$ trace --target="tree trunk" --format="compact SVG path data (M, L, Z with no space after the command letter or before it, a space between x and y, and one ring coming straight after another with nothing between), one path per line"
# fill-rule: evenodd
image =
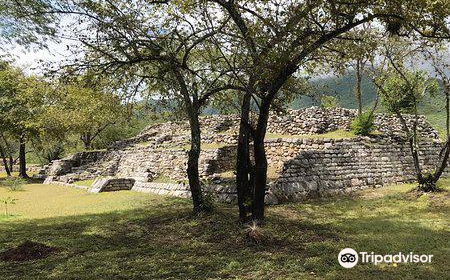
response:
M199 175L199 160L201 148L201 135L198 111L196 107L195 112L191 112L189 120L191 133L191 147L189 152L187 172L188 176L190 189L191 191L194 208L194 212L197 213L212 210L206 207L201 187Z
M9 168L10 172L14 172L14 160L10 146L4 134L1 134L1 137L5 144L6 151L8 155L9 161Z
M446 99L446 138L447 138L444 148L443 146L443 151L440 164L435 173L434 176L433 180L436 185L437 182L440 178L448 164L448 161L450 153L450 86L444 81L445 85L444 86L445 95Z
M403 129L406 134L408 139L408 143L413 159L416 175L418 183L420 184L423 182L423 178L422 171L420 166L420 162L418 154L418 152L415 146L416 141L415 138L415 134L411 135L410 129L409 129L405 120L399 111L397 111L396 114L398 118L402 125Z
M238 200L239 214L240 221L244 223L249 221L249 213L251 212L252 200L252 188L249 176L251 172L250 150L249 146L250 140L250 134L251 126L249 118L250 116L250 108L251 94L247 92L244 96L241 108L240 124L239 131L237 151L236 172L236 183Z
M8 166L8 162L7 157L2 145L0 145L0 156L2 159L4 165L5 171L8 177L12 175L11 174L10 170Z
M83 134L82 135L80 138L82 140L84 147L84 149L88 151L91 150L92 150L92 142L91 133L88 132Z
M360 59L357 60L356 71L356 79L357 77L356 86L356 90L355 95L356 93L356 98L358 109L358 116L361 116L362 112L362 71L361 66L362 68L362 63Z
M189 121L191 134L191 147L188 156L188 162L187 171L190 189L195 213L204 212L208 212L211 210L209 205L205 205L205 200L202 191L199 175L199 160L201 148L201 134L199 118L200 106L197 95L195 93L192 95L192 99L186 83L182 74L176 67L173 72L180 88L180 92L183 98L184 104Z
M267 183L267 161L264 142L267 126L269 115L270 107L270 103L265 100L263 100L261 104L258 120L257 128L255 132L254 139L255 170L254 187L254 193L252 214L252 218L255 222L260 223L264 222L265 199L265 195Z
M26 148L25 135L22 134L20 137L19 144L19 177L22 178L26 179L29 178L26 171L27 171L26 166Z
M10 172L14 172L14 159L12 155L10 153L9 158L9 168Z

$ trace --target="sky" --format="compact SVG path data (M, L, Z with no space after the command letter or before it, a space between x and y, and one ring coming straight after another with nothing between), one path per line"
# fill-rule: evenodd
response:
M14 45L5 48L5 50L0 50L0 56L7 54L10 57L14 60L16 65L23 69L28 74L34 74L39 75L44 73L42 65L42 61L46 63L55 63L56 65L63 60L72 55L67 46L72 46L77 44L76 42L65 39L60 39L60 42L56 42L52 41L48 42L47 48L36 49L36 47L29 49L19 45ZM418 68L426 71L429 73L434 73L433 68L431 64L419 58L414 61L414 68ZM61 23L70 25L71 23L68 18ZM447 60L450 65L450 53ZM450 69L448 73L450 76Z

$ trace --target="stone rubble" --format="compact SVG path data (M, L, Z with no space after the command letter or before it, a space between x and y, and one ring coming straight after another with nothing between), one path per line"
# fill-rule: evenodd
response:
M282 202L300 200L315 196L331 195L368 187L379 187L386 184L408 182L414 179L413 166L400 124L396 118L383 114L376 114L375 125L380 135L345 139L301 138L301 135L321 134L337 130L349 130L351 122L356 114L356 110L338 108L326 110L314 107L300 110L291 110L285 115L270 115L268 133L276 135L266 140L266 147L269 169L277 174L267 187L267 202L274 204ZM186 169L190 135L188 122L168 122L150 126L136 137L114 143L108 150L77 153L67 158L53 162L40 173L47 175L47 183L60 182L67 185L82 180L101 178L109 178L95 184L94 189L127 189L188 198L190 194L187 179ZM218 200L232 203L236 203L236 190L232 178L221 178L222 174L232 174L235 165L237 137L239 118L235 115L201 117L202 139L203 146L200 158L200 173L202 178L208 181L204 189L213 194ZM432 163L436 161L441 145L438 134L422 115L419 119L418 131L422 137L432 139L424 144L421 154L426 169L433 169ZM405 116L410 125L412 121L411 116ZM161 183L157 183L159 178L164 178ZM134 180L133 185L128 181L123 180Z

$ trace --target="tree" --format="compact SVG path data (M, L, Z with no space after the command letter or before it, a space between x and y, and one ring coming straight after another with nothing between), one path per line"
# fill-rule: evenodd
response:
M439 42L432 42L432 46L425 47L423 51L425 58L430 61L435 73L434 72L435 77L442 81L442 91L445 97L446 126L446 141L440 153L440 158L441 162L438 165L434 173L432 182L435 182L431 186L433 191L435 186L435 185L442 175L444 171L448 164L448 160L450 153L450 74L449 76L450 63L446 60L448 56L448 47L445 43Z
M50 0L2 0L0 3L0 49L3 49L6 44L16 43L27 46L37 44L40 46L45 46L46 40L49 38L54 38L56 30L53 24L57 21L55 15L49 12L50 4L53 2Z
M97 81L97 84L90 84L80 80L76 83L65 85L60 89L60 100L56 103L59 108L55 108L55 112L58 112L59 116L65 119L67 126L67 130L78 135L86 150L91 150L93 147L93 142L108 128L119 122L123 124L126 117L126 108L118 97L112 93L105 90L106 86L102 85L102 81Z
M105 4L101 1L69 1L72 5L64 5L56 9L56 13L71 13L83 27L69 26L76 39L83 44L82 52L87 51L87 55L82 59L69 63L70 67L80 70L91 69L113 76L120 80L124 77L130 81L134 81L135 93L139 92L159 97L166 97L177 100L182 105L190 125L191 135L191 146L188 157L187 171L195 212L208 211L208 206L203 196L198 169L201 146L201 134L199 118L202 108L212 96L220 92L239 88L235 86L227 68L221 66L226 65L221 54L208 40L222 28L227 19L216 21L201 20L206 16L189 3L172 2L147 4L143 1L109 1ZM94 36L85 33L85 25L89 26L89 32L95 32Z
M242 67L245 71L247 94L242 102L240 133L238 147L237 178L238 196L252 193L252 219L258 222L264 221L264 201L267 177L267 163L264 142L270 108L278 96L280 90L288 79L301 68L306 66L308 61L313 61L318 52L322 51L326 45L335 40L345 39L343 35L356 27L376 21L383 24L389 33L404 34L414 32L427 36L449 36L445 21L449 14L449 1L384 1L348 1L344 2L334 1L257 1L211 0L205 2L217 4L211 7L211 13L231 18L232 22L221 34L224 49L240 50ZM253 97L257 100L258 108L257 122L254 127L249 123L250 102ZM249 151L248 144L250 135L252 136L255 161L254 172L248 165ZM241 219L247 220L247 208L240 206Z
M450 86L447 72L449 65L445 58L448 53L446 45L442 41L430 40L432 41L406 42L397 42L397 45L394 44L388 45L389 51L386 51L387 60L391 70L386 73L391 73L391 77L380 75L375 82L383 98L383 102L389 111L395 113L402 124L403 129L406 135L413 158L419 190L426 192L436 190L436 184L442 175L447 166L450 153ZM419 157L420 143L417 133L417 105L424 95L435 95L438 90L436 79L442 80L442 89L445 99L446 129L446 141L443 143L435 169L427 171L422 170ZM413 57L419 57L421 56L430 63L433 69L433 75L435 79L426 76L425 73L420 71L412 72L404 67L404 60ZM404 112L413 114L415 118L412 128L408 127L402 115Z
M23 74L17 69L12 68L8 63L2 62L0 73L0 93L1 91L0 100L0 127L2 131L2 138L5 132L14 130L14 134L20 133L17 129L16 125L15 116L15 109L19 106L20 102L16 97L18 92L20 88L20 82L23 78ZM5 149L2 147L2 156L6 171L11 175L11 171L7 164L6 159ZM26 172L23 172L23 167L24 165L21 161L20 175L26 178ZM24 153L23 149L20 149L21 153L21 160L24 156L23 152ZM1 139L5 140L6 138Z
M27 136L35 132L34 119L30 118L34 113L36 103L34 102L38 100L38 94L34 95L38 89L34 88L36 85L36 81L32 78L28 78L18 69L13 68L6 64L4 64L0 73L0 91L2 94L0 97L0 116L2 131L8 131L19 139L19 176L24 178L28 177L26 173L26 160L25 156L26 150L25 146Z
M351 69L354 73L356 82L354 90L358 113L357 116L360 118L363 112L363 104L362 100L363 96L362 88L363 78L368 75L370 66L373 65L378 45L384 36L383 34L380 34L380 30L368 25L363 25L346 33L342 40L337 40L332 42L325 47L325 48L342 56L338 56L330 54L329 53L325 59L331 65L333 70L338 73L347 73Z
M2 145L1 143L0 145L0 156L2 159L5 170L6 173L8 177L11 176L12 169L11 171L10 168L8 164L8 161L6 151Z
M415 49L411 50L405 43L399 42L395 42L386 46L385 54L387 59L387 68L383 67L384 71L374 81L381 99L382 103L388 112L395 114L401 123L413 160L416 177L419 185L419 189L426 192L436 190L436 184L447 165L448 157L450 152L449 147L448 134L446 142L440 154L439 162L435 170L424 171L421 165L419 156L420 146L420 137L417 130L418 122L418 106L425 96L434 96L438 90L438 85L436 80L429 77L425 72L421 71L410 70L406 67L405 62L410 56L419 55L419 50ZM410 126L402 115L407 113L413 115L413 120ZM448 105L446 105L447 119L449 115ZM446 100L448 100L447 93Z

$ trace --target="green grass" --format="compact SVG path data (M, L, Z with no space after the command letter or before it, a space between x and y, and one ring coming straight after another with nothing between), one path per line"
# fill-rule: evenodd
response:
M446 121L445 114L437 112L428 112L426 116L427 119L433 127L434 128L438 131L439 135L442 140L445 140L446 136Z
M176 183L178 182L174 180L169 177L165 176L160 174L160 175L150 182L155 183Z
M19 263L0 262L0 279L279 279L447 279L450 272L449 253L449 197L447 192L416 198L407 193L411 185L395 186L361 192L354 196L319 200L269 207L267 211L268 222L264 229L266 241L256 247L244 243L244 229L236 223L237 208L221 204L212 215L199 218L191 215L191 203L186 200L126 191L111 193L93 194L71 188L45 185L27 185L24 192L10 193L0 187L0 197L15 195L20 200L10 209L15 215L0 221L0 251L30 240L59 248L59 253L44 259ZM429 264L370 265L366 264L350 269L341 268L337 261L337 252L346 247L381 254L403 252L412 252L434 255L433 262ZM450 191L450 181L446 180L445 188Z
M97 180L95 179L88 179L90 180L86 180L78 181L74 182L74 184L80 186L84 186L88 187L92 186L92 184Z
M179 146L173 146L171 145L157 148L156 151L170 151L185 150L189 150L191 146L189 144L185 145ZM223 143L202 143L201 145L201 149L204 150L213 150L229 146L229 144Z
M115 211L120 211L133 209L137 206L142 206L142 202L146 202L149 197L139 193L133 192L114 192L98 195L81 190L68 187L37 184L25 185L22 191L18 192L12 192L5 188L0 188L0 199L8 197L18 198L17 204L10 207L10 212L14 215L7 220L11 222L22 220L48 218L62 216L93 214ZM0 207L0 213L4 214L4 209Z
M202 143L201 145L201 149L204 150L212 150L219 149L230 145L226 144L227 143ZM183 149L188 150L190 149L190 145L186 145L181 147Z
M8 177L7 176L6 172L0 172L0 179L4 178ZM17 173L15 172L14 176L17 176Z
M269 133L266 135L266 139L288 138L307 139L322 139L326 138L331 139L341 139L354 138L358 136L354 134L354 133L350 131L341 130L338 130L334 131L322 134L302 135L277 134Z
M0 179L6 178L7 176L6 172L0 172ZM27 172L28 176L32 177L35 173L36 175L36 172ZM17 172L12 172L12 175L13 177L17 177L19 173Z

